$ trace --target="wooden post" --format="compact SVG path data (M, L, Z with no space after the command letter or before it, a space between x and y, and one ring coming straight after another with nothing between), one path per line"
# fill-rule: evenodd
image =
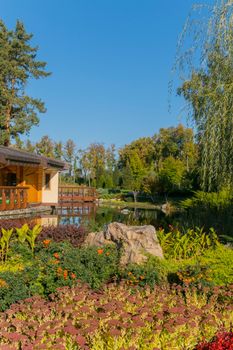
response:
M18 210L21 206L21 200L20 193L20 189L15 190L17 191L17 200L16 207Z
M9 202L9 209L12 210L14 209L15 203L15 190L13 189L8 190L10 191Z
M3 189L2 192L2 210L6 210L6 198L5 189Z

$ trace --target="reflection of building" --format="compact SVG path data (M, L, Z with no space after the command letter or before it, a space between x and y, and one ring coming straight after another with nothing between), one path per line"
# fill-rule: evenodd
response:
M40 218L35 219L35 223L43 226L57 226L58 224L58 216L56 215L51 216L53 215L49 216L45 216Z
M34 154L26 152L9 147L0 146L0 210L10 210L26 208L28 203L31 204L43 204L56 205L58 202L58 194L59 172L65 168L65 163L61 161L52 159Z

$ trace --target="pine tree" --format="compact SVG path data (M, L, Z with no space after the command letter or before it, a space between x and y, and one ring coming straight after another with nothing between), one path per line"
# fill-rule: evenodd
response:
M33 35L27 33L22 22L18 21L14 30L8 30L3 21L0 21L0 144L9 146L12 139L19 139L19 136L25 133L28 134L32 126L36 125L40 122L37 113L44 113L46 110L44 104L40 99L36 99L26 95L26 86L29 80L33 78L38 79L42 77L47 77L50 73L46 72L46 62L36 60L38 48L30 46L30 41Z

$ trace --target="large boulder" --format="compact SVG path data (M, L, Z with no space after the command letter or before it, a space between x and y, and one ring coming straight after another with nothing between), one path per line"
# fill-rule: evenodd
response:
M150 254L161 258L163 257L163 253L157 237L156 232L154 227L150 225L140 226L128 226L124 224L116 222L109 224L106 230L101 232L93 233L88 234L84 245L101 247L106 244L115 244L117 248L122 250L121 263L123 266L130 263L134 263L141 264L147 260L146 254Z

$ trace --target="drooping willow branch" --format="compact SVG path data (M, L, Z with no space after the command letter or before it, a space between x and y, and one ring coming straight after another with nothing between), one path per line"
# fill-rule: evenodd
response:
M197 138L201 152L201 165L202 185L205 190L217 190L226 185L233 186L233 0L222 0L216 2L213 7L207 6L198 6L194 7L192 12L189 16L179 40L177 50L175 69L182 83L178 90L178 94L182 95L188 103L188 114L195 123L197 132Z

